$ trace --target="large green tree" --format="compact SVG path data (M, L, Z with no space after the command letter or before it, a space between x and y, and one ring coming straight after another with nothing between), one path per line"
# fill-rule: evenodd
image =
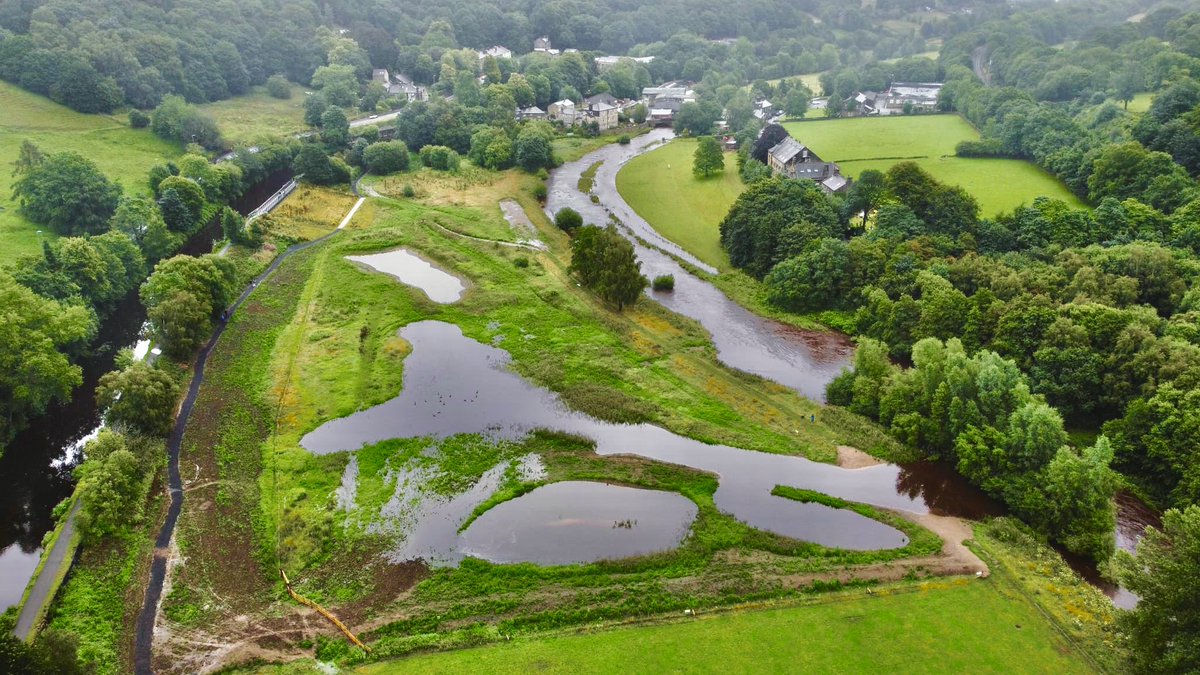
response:
M712 174L722 172L724 168L724 154L720 143L714 136L705 136L700 138L694 153L693 164L693 174L699 177L706 177Z
M577 229L572 242L572 259L569 271L577 277L582 285L616 306L619 311L636 301L648 284L646 277L642 275L632 245L611 225L606 228L589 225Z
M0 443L6 443L30 416L41 413L52 400L64 400L82 380L80 368L72 364L65 353L78 349L92 337L95 327L93 315L86 309L78 305L63 304L40 297L17 283L5 272L0 272L0 323Z
M13 185L14 196L20 200L22 213L33 222L47 226L62 235L72 235L103 232L107 227L108 221L116 209L121 195L121 186L109 181L92 161L74 152L63 152L49 155L39 164L28 169Z
M1165 511L1161 528L1148 528L1137 546L1135 557L1123 551L1116 554L1115 567L1123 586L1140 597L1134 610L1120 613L1119 625L1129 640L1130 665L1136 673L1190 673L1200 671L1200 506L1192 505L1185 509Z
M133 433L151 436L166 436L170 431L174 418L174 410L180 391L178 383L166 372L140 361L134 363L124 370L107 373L100 380L96 395L98 405L106 411L106 421L117 428Z
M794 252L781 246L783 232L791 226L805 222L815 227L816 236L842 237L844 229L830 201L812 181L776 178L754 182L739 196L720 225L721 243L729 255L731 263L758 278L765 276L775 264Z
M381 175L404 171L409 168L410 158L409 151L403 141L394 140L375 143L368 146L363 153L363 159L365 164L371 172Z

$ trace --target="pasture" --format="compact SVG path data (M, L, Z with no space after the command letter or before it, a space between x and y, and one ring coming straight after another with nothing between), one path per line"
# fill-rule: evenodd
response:
M678 139L660 148L633 159L617 174L617 186L622 197L659 232L705 262L719 268L728 268L728 259L719 242L718 226L744 187L737 171L736 155L726 152L724 173L704 178L696 178L692 172L693 156L698 143L692 139Z
M1006 596L994 581L955 581L932 583L869 595L861 592L813 605L704 615L660 625L621 628L604 632L535 637L479 648L421 656L363 667L355 671L361 674L481 672L498 673L551 672L701 672L720 664L733 672L780 672L863 673L868 672L1083 673L1092 671L1028 602Z
M940 181L961 186L978 199L982 216L989 217L1031 202L1040 195L1064 200L1076 208L1084 206L1061 182L1035 165L1019 160L964 158L954 157L955 147L959 141L976 139L980 136L964 119L955 115L920 115L837 119L785 123L785 127L792 136L809 147L822 158L839 164L844 174L853 178L866 169L884 170L901 161L912 160Z
M120 182L127 193L147 193L146 176L149 167L166 157L180 155L180 147L155 136L147 129L133 130L124 115L92 115L79 113L8 83L0 82L0 182L0 265L11 263L21 255L41 251L41 240L55 238L53 233L26 220L18 211L19 203L12 198L12 168L23 140L31 140L46 154L73 150L94 161L109 178Z
M216 121L224 138L234 144L247 144L265 138L275 138L308 130L304 120L305 87L293 84L291 97L287 99L278 99L269 95L264 86L253 87L249 94L197 106ZM346 115L352 118L364 114L351 109Z

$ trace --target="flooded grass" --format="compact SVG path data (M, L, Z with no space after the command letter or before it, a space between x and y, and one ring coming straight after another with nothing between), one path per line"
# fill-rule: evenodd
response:
M466 436L431 453L428 440L386 441L359 451L352 509L343 509L349 453L314 456L300 446L300 438L323 423L380 404L400 392L409 344L396 333L404 325L431 318L456 324L469 339L503 346L518 374L557 393L573 408L610 421L645 420L696 440L829 460L840 443L875 450L885 457L894 447L865 429L844 430L826 421L825 409L776 384L720 366L708 337L696 324L647 301L618 316L566 279L566 240L536 208L525 207L550 250L535 254L456 238L426 224L427 205L379 199L371 221L287 262L238 314L218 347L184 444L183 469L190 488L177 536L184 562L177 568L176 581L194 590L194 597L167 597L163 611L211 630L229 630L226 642L252 640L233 618L292 614L274 569L283 566L303 593L348 618L377 628L367 636L385 653L399 654L434 644L455 644L487 632L532 630L609 618L650 615L664 610L805 592L819 576L833 571L847 583L861 583L850 569L902 556L893 551L840 551L766 534L721 513L714 504L715 476L639 458L597 456L589 444L562 434L538 434L508 443ZM489 471L532 452L545 462L546 478L531 481L501 467L494 493L473 508L518 496L547 481L586 480L678 493L698 506L692 534L676 551L621 561L545 568L465 561L460 567L425 571L392 563L386 553L395 543L376 515L397 495L398 472L410 461L425 466L427 494L460 495ZM385 274L365 274L344 256L392 249L407 246L474 286L459 304L441 305L402 290ZM211 648L183 632L163 647L163 658L177 658ZM464 220L480 217L478 211L444 207L443 218ZM530 201L522 176L504 197ZM513 265L516 255L532 260L526 268ZM302 654L300 632L288 648ZM262 638L279 650L278 638Z

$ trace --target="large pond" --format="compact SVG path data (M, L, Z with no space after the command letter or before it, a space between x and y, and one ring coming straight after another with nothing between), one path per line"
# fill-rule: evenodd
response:
M400 249L366 255L346 256L349 260L366 266L372 269L392 276L404 284L420 289L433 301L440 304L449 304L459 301L466 287L460 279L435 266L407 249Z
M546 211L551 217L565 206L575 209L590 223L605 225L613 215L638 238L631 238L644 274L650 277L666 274L675 275L675 290L670 293L647 292L651 298L678 313L696 320L711 334L720 359L729 366L766 377L796 390L810 399L824 401L824 386L848 364L853 349L847 336L835 332L802 330L754 314L731 300L719 289L685 270L676 260L661 251L666 251L709 273L717 272L661 236L622 200L615 186L615 176L625 162L671 138L670 130L658 130L635 138L629 145L612 144L554 170L549 181ZM602 162L595 175L592 191L600 199L598 204L577 188L581 174L597 162ZM653 243L654 247L646 246L637 239Z
M590 482L566 481L542 486L519 498L501 504L484 513L469 526L461 537L462 554L499 563L530 562L553 565L591 562L599 560L638 556L674 549L686 537L699 509L692 501L676 493Z
M941 498L938 490L927 492L925 483L909 484L912 473L892 464L849 470L796 457L749 451L728 446L705 444L648 424L626 425L606 423L566 408L556 394L528 383L508 368L509 356L505 351L465 337L456 325L435 321L421 321L401 328L400 336L411 344L414 351L406 358L401 393L386 403L324 424L302 438L301 445L317 455L353 449L393 438L444 438L459 434L481 434L498 439L518 439L539 428L576 434L593 440L600 455L632 455L696 468L719 475L719 487L714 497L717 508L755 527L789 537L839 548L874 549L905 546L907 537L895 529L855 513L811 503L800 503L769 494L777 484L803 488L882 507L925 513ZM430 506L441 513L434 521L457 517L461 523L486 493L464 495L462 504L450 505L444 500ZM420 480L398 480L397 494L409 491Z

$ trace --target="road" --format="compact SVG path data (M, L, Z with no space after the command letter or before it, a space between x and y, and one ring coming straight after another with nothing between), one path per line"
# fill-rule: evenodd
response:
M401 111L394 111L392 112L378 115L373 118L371 117L358 118L349 122L350 127L357 127L366 125L386 123L393 120L399 115Z
M985 86L991 86L991 76L989 68L991 62L987 46L979 46L972 52L972 64L974 72L978 76Z

